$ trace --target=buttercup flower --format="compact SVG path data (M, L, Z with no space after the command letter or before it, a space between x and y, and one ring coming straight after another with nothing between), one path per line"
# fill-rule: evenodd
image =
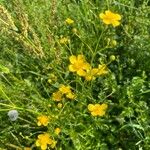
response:
M62 94L66 94L71 92L70 86L61 85L59 89L59 90Z
M93 105L95 104L89 104L88 107L89 112L90 111L92 116L101 116L105 115L106 110L108 107L108 105L106 104L101 104L103 105L97 104Z
M36 141L36 145L37 147L41 147L42 150L46 150L47 149L47 145L52 144L53 144L53 140L51 139L49 134L47 133L42 134L38 135L38 139Z
M108 25L111 24L113 25L113 27L119 26L120 24L119 20L120 21L121 20L121 16L118 14L114 13L109 10L108 10L104 12L106 13L104 14L105 13L100 13L99 17L101 18L99 19L102 19L104 23Z
M62 91L57 91L58 92L54 92L52 95L52 99L56 101L61 101L62 100L62 96L63 96L61 92Z
M49 118L47 116L43 115L38 117L37 118L38 122L37 123L38 126L44 125L42 126L47 126L49 122Z
M19 115L17 110L10 110L8 113L9 119L12 121L16 121Z
M68 25L69 23L69 25L74 23L74 20L73 20L69 18L68 17L65 21Z
M69 66L69 71L72 72L78 72L76 73L80 76L85 76L86 74L86 70L90 69L90 67L89 63L87 63L83 55L78 55L77 57L73 55L69 58L71 64Z
M59 128L55 128L55 134L59 135L58 134L61 132L61 129Z

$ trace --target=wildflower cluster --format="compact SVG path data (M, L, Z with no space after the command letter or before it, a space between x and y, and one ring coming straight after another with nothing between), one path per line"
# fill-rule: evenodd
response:
M60 89L52 94L52 99L55 101L61 101L64 97L62 96L64 96L69 99L74 99L75 97L75 95L72 91L70 86L61 85L59 88Z
M87 63L84 56L82 55L74 56L73 54L69 59L71 64L69 66L69 71L72 72L76 72L78 75L83 77L88 81L95 79L96 76L99 76L107 74L108 72L107 66L104 64L98 66L98 68L92 68L89 63Z
M41 147L41 150L46 150L49 145L50 145L51 148L54 148L55 147L57 143L50 135L51 134L44 132L46 133L40 134L38 135L38 139L36 141L36 145L37 147ZM39 126L43 126L41 125L46 126L47 126L49 122L49 117L45 115L40 115L42 116L38 116L37 119L37 125ZM58 135L61 131L61 129L57 127L58 128L55 128L54 132Z
M148 108L149 91L150 84L148 79L149 68L145 71L141 64L135 61L133 57L145 56L149 56L148 50L149 46L148 39L148 30L149 20L143 21L139 29L138 24L147 15L148 7L145 7L146 1L142 3L142 7L139 7L139 2L135 3L127 2L123 4L125 0L120 2L107 1L100 6L95 6L101 2L97 1L83 2L78 0L78 2L52 1L44 6L41 2L39 11L35 12L40 2L36 1L24 15L21 8L17 8L17 5L13 6L16 2L10 2L8 5L9 10L13 9L18 10L9 14L4 8L0 6L0 22L1 26L0 33L2 33L0 39L2 52L0 56L0 95L0 125L2 131L0 137L0 149L18 149L30 150L32 149L45 150L57 149L61 150L82 149L97 150L118 149L149 149L150 141ZM115 11L116 8L120 11L132 10L126 18L122 22L122 15ZM33 14L29 14L29 18L33 18L33 22L28 20L27 12L35 13ZM146 52L142 56L136 53L141 50ZM26 48L30 50L30 54L21 50ZM7 124L2 124L7 116L8 119ZM97 14L97 9L105 11ZM138 7L140 11L140 16L136 11ZM47 11L52 10L47 17ZM102 6L109 9L98 8ZM141 77L133 77L136 75L141 75ZM145 144L149 145L146 147L141 147ZM144 40L141 40L141 32ZM28 3L18 3L21 5ZM34 19L36 13L38 17ZM129 142L129 147L125 145ZM138 6L135 10L134 5ZM29 6L22 8L28 9ZM135 13L136 17L131 15ZM30 57L33 52L34 56ZM111 9L113 3L113 11ZM40 23L38 19L42 19ZM5 115L1 115L6 111ZM133 143L134 147L130 147ZM150 63L147 63L148 68Z

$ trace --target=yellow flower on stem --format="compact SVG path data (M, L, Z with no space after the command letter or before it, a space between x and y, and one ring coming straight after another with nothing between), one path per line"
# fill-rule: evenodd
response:
M108 25L111 24L113 25L113 27L119 26L120 24L119 20L120 21L121 20L121 16L118 14L114 13L109 10L105 11L105 15L104 13L100 13L99 15L100 19L102 19L104 23Z
M62 91L57 91L58 92L54 92L52 95L52 99L56 101L61 101L62 100L62 96L63 96L61 92Z
M53 140L51 139L49 134L47 133L42 134L38 135L38 139L36 141L36 145L37 147L41 147L42 150L46 150L47 149L47 145L52 144L53 144Z
M61 129L59 128L55 128L55 134L59 135L59 134L61 131Z
M74 23L74 20L73 20L69 18L68 17L65 21L68 25L69 23L69 25Z
M61 85L59 88L59 90L62 94L66 94L71 92L70 86Z
M86 70L89 70L90 68L90 64L86 62L85 57L82 55L78 55L77 57L73 55L69 58L71 64L69 66L69 71L72 72L78 72L76 73L80 76L85 76L86 74Z
M108 105L106 104L101 104L103 105L97 104L93 105L95 104L89 104L88 107L89 112L90 111L92 116L101 116L105 115L106 110L108 107Z
M38 122L37 123L38 126L44 125L42 126L47 126L49 122L49 118L47 116L43 115L42 115L38 117L37 118Z

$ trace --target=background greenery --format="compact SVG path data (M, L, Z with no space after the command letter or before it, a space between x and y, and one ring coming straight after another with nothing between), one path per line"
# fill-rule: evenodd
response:
M44 131L48 131L57 139L57 150L149 150L150 148L150 51L150 0L82 0L35 0L0 0L0 64L0 149L12 150L27 147L31 147L37 149L34 144L38 134ZM100 63L109 63L111 55L115 55L117 59L108 65L110 72L107 76L98 78L94 81L90 82L85 82L68 71L69 57L72 53L75 55L83 53L88 61L94 58L92 63L93 67ZM51 99L52 93L56 91L60 84L70 84L78 96L75 101L63 101L63 108L59 109L56 102ZM121 25L116 28L104 25L97 15L102 12L109 9L122 15ZM101 103L106 102L109 106L106 116L102 117L92 117L87 110L88 103ZM54 117L48 127L38 127L36 118L40 114L47 114ZM17 109L19 113L19 119L14 122L9 121L7 114L10 109ZM67 37L71 40L69 44L60 44L59 39L62 37ZM55 127L60 127L62 130L60 135L56 137L53 133ZM65 24L66 18L70 18L75 21L73 25L69 26ZM58 77L51 85L48 81L51 77L51 73ZM77 34L72 32L72 28L76 28ZM117 40L117 45L113 45L113 40Z

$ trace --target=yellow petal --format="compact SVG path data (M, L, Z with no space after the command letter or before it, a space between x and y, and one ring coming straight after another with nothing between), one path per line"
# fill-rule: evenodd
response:
M113 24L112 22L113 27L119 26L120 24L120 22L118 21L113 21Z
M75 95L74 94L70 92L71 93L69 93L65 96L70 99L74 99L75 97Z
M77 61L84 61L85 59L84 55L78 55L77 57Z
M75 55L73 55L69 57L70 62L73 64L77 61L77 59Z
M100 19L103 19L105 17L104 13L100 13L99 15Z
M87 73L83 70L81 69L77 71L77 74L80 76L85 76L86 74Z
M92 116L97 116L98 115L97 112L93 111L91 113Z
M106 10L105 13L107 15L112 15L112 12L110 10Z
M37 147L40 146L39 140L36 140L36 145Z
M41 126L41 122L38 122L37 125L40 126Z
M102 104L101 107L103 109L107 109L108 107L108 105L106 104Z
M47 148L47 144L43 144L42 146L41 144L41 149L44 150L48 149Z
M75 72L76 70L74 67L74 65L69 65L69 71L71 72Z
M88 70L91 68L91 67L89 63L86 63L83 65L83 69Z
M105 114L105 111L99 111L97 114L97 115L102 116L106 115Z
M68 24L73 24L74 22L75 21L69 18L68 18L64 21Z
M112 23L111 22L109 19L103 19L103 22L108 25Z
M38 135L38 139L41 139L43 136L43 134L39 134L41 135Z
M115 15L116 20L121 20L121 16L118 14Z
M99 104L95 104L95 107L98 108L102 105Z
M48 122L44 122L43 125L46 126L48 125Z
M89 104L88 106L88 110L91 111L93 111L95 107L93 104Z

